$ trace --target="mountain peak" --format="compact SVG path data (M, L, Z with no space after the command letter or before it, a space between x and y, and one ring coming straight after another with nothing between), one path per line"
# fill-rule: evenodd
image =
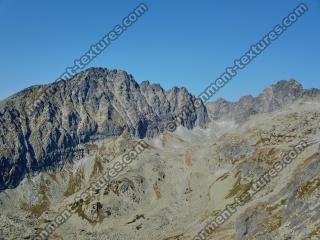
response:
M281 98L292 96L292 97L296 97L301 96L304 90L302 85L296 80L292 79L288 80L281 80L265 89L261 95L265 95L272 94Z
M173 91L165 92L159 84L152 84L145 82L140 85L136 82L131 74L121 70L101 68L89 68L70 79L43 86L37 86L21 92L0 104L0 112L4 112L0 122L0 146L7 150L0 157L0 176L6 176L0 179L0 189L15 186L23 177L27 173L55 165L64 156L56 156L52 153L62 152L66 149L97 140L120 136L123 132L127 132L138 138L151 138L165 131L167 124L173 120L181 113L185 113L185 117L181 121L181 125L189 129L196 126L205 127L208 120L207 112L205 106L195 109L194 104L195 98L184 88L177 88Z

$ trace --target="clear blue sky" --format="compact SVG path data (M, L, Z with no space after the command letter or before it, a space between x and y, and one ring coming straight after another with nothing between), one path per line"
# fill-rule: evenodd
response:
M144 2L149 5L149 11L143 16L105 51L89 65L94 66L123 69L132 74L138 82L148 80L153 83L160 83L166 90L175 85L185 87L196 95L215 79L253 44L259 40L301 2L293 0L270 0L266 1L256 0L184 1L157 0ZM134 0L126 1L86 0L0 0L0 54L0 82L1 86L0 100L28 86L52 82L69 66L89 48L91 44L95 43L117 24L140 2ZM240 96L250 94L256 95L267 86L279 80L293 78L298 80L306 87L320 87L319 63L320 49L320 0L307 0L309 11L244 70L240 73L212 99L223 97L229 100L237 100Z

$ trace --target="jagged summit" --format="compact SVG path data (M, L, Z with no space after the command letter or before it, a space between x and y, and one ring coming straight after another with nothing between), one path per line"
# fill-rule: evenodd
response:
M174 88L170 91L164 91L159 84L138 84L131 75L124 71L101 68L90 68L65 81L55 82L49 85L31 87L3 101L0 105L0 148L2 149L0 159L0 189L16 185L26 173L42 169L55 164L57 160L64 157L50 154L68 148L74 148L79 144L121 135L125 131L138 138L151 138L163 132L168 122L175 118L187 106L192 106L195 99L186 89ZM189 129L195 126L204 127L208 121L205 105L199 108L189 108L181 124Z

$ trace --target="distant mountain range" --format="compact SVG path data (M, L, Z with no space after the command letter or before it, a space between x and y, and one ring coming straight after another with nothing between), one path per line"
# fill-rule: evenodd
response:
M222 118L230 119L234 120L238 122L243 122L247 120L251 116L260 113L265 113L280 110L289 105L300 99L314 98L320 96L320 89L312 88L314 89L304 89L302 85L298 81L294 80L281 80L275 84L268 87L259 95L256 98L250 95L241 97L238 102L229 102L221 98L213 103L208 103L207 106L209 112L212 120L216 120Z

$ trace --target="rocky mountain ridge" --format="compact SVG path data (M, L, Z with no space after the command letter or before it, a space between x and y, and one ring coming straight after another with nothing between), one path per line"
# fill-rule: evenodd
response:
M0 190L17 186L23 177L27 174L62 165L67 158L79 157L78 145L93 142L100 139L118 136L126 132L138 138L152 138L165 131L166 125L187 109L186 116L182 120L181 125L189 129L198 126L204 128L211 120L231 119L241 123L247 120L250 116L259 113L276 111L300 99L310 98L320 96L320 89L305 90L296 80L281 81L267 88L258 97L246 96L234 103L221 99L198 108L194 107L195 97L184 88L175 87L166 91L158 84L151 84L148 80L138 84L131 75L123 71L100 68L91 68L80 73L69 80L56 82L45 86L36 86L30 87L0 102ZM44 94L49 89L49 95Z
M227 119L234 120L241 123L249 119L249 117L259 113L264 113L278 111L291 104L298 100L305 100L314 98L320 96L320 89L312 88L314 89L304 89L302 85L298 81L290 79L292 80L282 80L273 85L268 87L260 94L256 98L250 95L241 97L238 102L230 102L225 100L221 98L216 101L212 103L207 104L208 111L210 112L210 116L212 120L217 120L222 118Z
M53 166L73 152L67 152L65 156L60 154L65 149L75 149L78 145L114 136L120 136L125 131L138 138L151 138L164 131L167 123L173 119L175 115L179 114L185 106L191 106L181 124L190 129L196 126L205 127L208 120L205 105L196 109L192 106L195 99L185 88L176 88L166 91L157 84L150 84L147 80L139 84L134 80L133 76L123 71L100 68L90 68L69 80L56 82L47 86L35 86L24 90L8 98L0 103L0 189L16 186L26 173L37 171ZM49 86L50 89L48 97L44 93Z
M147 81L137 84L129 74L118 70L90 69L72 79L45 86L35 86L20 92L0 103L1 112L0 123L1 148L0 175L4 190L0 191L0 234L7 239L34 239L46 230L52 227L61 211L73 205L75 200L94 183L98 183L101 176L116 163L122 163L123 156L134 149L140 138L144 138L144 150L135 156L108 184L92 189L89 198L79 202L77 209L67 221L51 230L49 239L95 240L99 239L124 240L134 239L189 240L201 233L209 240L248 240L255 239L298 240L303 239L316 240L320 233L320 179L319 175L320 111L320 95L318 89L305 90L296 80L281 81L269 87L256 97L242 97L239 102L231 103L221 99L195 110L191 108L195 98L183 88L176 88L166 91L157 84L151 84ZM221 213L226 206L231 204L245 192L257 187L261 187L245 205L241 206L218 228L208 231L205 227ZM270 169L294 149L302 139L308 142L304 148L295 151L291 161L285 164L271 177ZM166 124L184 109L190 110L175 132L165 131ZM264 182L259 181L266 172L270 173L269 179ZM48 96L40 97L45 88L50 89Z

